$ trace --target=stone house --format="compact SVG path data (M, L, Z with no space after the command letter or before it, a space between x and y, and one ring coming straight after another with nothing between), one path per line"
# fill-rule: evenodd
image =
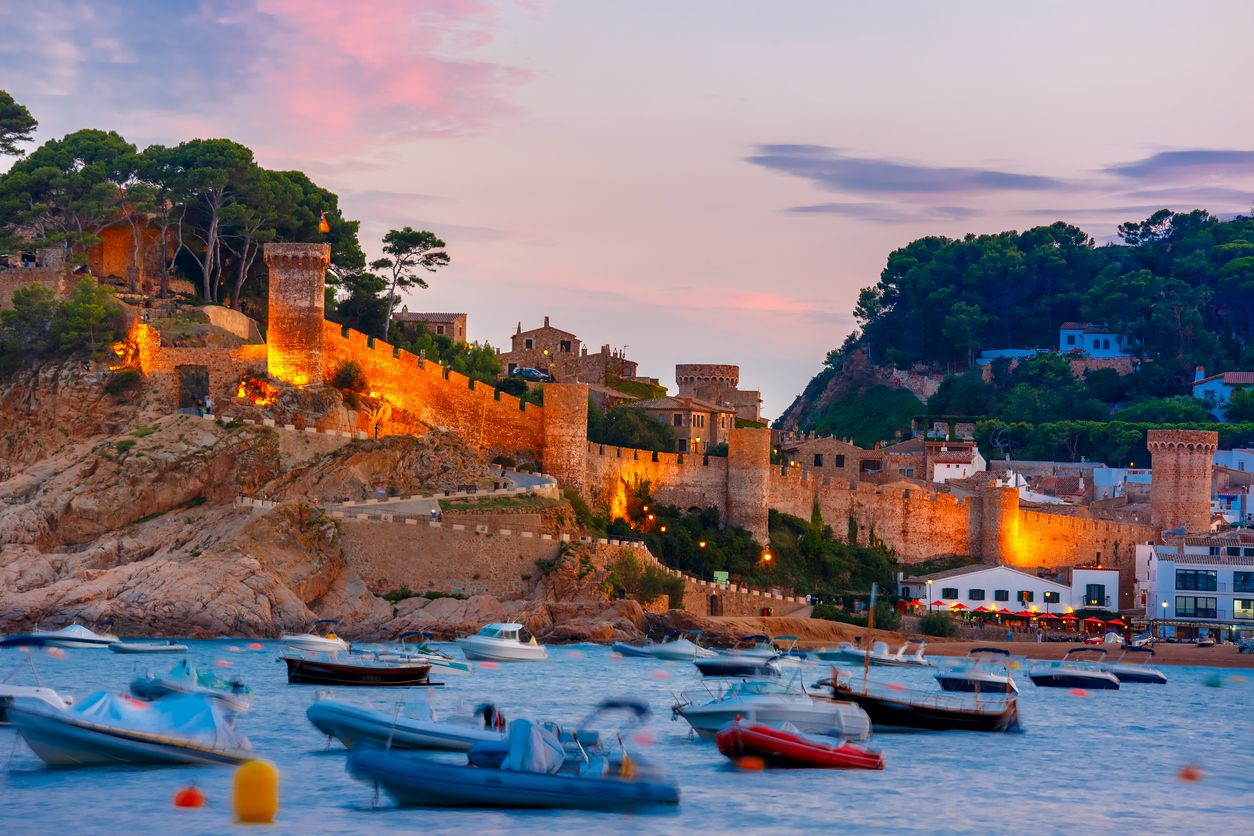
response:
M782 439L778 444L781 461L790 466L797 466L822 476L854 481L862 476L882 471L884 458L880 450L868 451L849 442L832 436L816 437L811 433L800 437Z
M631 405L642 409L650 416L672 427L676 436L676 453L704 453L710 447L727 441L731 430L735 425L735 413L732 409L693 398L678 396L669 396L635 402Z
M449 313L409 312L407 306L403 306L401 311L393 314L393 322L412 327L422 326L431 334L447 337L456 344L465 344L468 340L467 313Z
M627 359L622 352L604 344L598 353L589 353L576 334L551 326L549 317L545 315L543 326L524 331L519 323L515 334L511 336L511 349L500 353L499 357L504 374L511 375L517 368L534 368L547 373L559 382L571 383L578 382L604 384L609 376L632 378L637 376L637 363Z

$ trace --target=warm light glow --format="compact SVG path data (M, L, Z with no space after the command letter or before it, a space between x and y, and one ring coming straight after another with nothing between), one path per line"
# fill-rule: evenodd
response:
M655 515L651 514L649 514L647 518L649 521L653 521L655 519Z
M660 527L660 531L664 534L667 530L667 526L663 525Z
M650 506L646 505L641 509L645 512L647 512L649 511L649 507Z
M266 380L254 378L245 378L239 382L236 392L237 399L246 399L259 406L266 406L274 404L278 399L280 391Z
M763 562L770 563L773 559L773 555L768 551L763 553L762 558Z
M705 548L707 544L706 545L706 541L703 540L698 543L699 548Z

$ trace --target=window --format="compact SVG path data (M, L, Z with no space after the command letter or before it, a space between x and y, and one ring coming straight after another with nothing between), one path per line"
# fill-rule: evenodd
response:
M1230 547L1232 546L1226 548L1226 554L1229 556L1240 556L1242 550L1238 547Z
M677 451L680 453L684 453L688 452L689 443L688 439L680 438L682 439L677 439Z
M845 454L837 454L835 457L834 467L841 468L845 467Z
M1177 617L1187 617L1217 619L1217 599L1213 597L1177 596L1176 601L1175 613Z
M1182 590L1217 591L1217 572L1213 570L1178 570L1176 572L1176 588Z
M512 376L515 371L518 367L516 363L508 363L507 372L508 375Z
M823 454L814 454L813 459L813 466L817 468L823 466Z
M1220 548L1217 546L1212 546L1208 548L1208 555L1213 556L1218 556L1220 553Z
M1017 601L1026 603L1034 601L1034 592L1029 590L1020 590L1017 594L1016 599Z
M1233 579L1233 591L1245 593L1248 592L1254 592L1254 572L1234 572Z
M559 343L559 351L563 353L571 353L572 349L572 344L570 340L560 340Z
M673 424L675 427L679 427L683 425L683 417L681 413L676 413L673 417Z
M1075 344L1076 336L1073 334L1068 334L1066 337L1066 344L1069 346L1074 346Z
M1104 339L1102 346L1103 350L1109 350L1111 346L1109 339Z
M1254 548L1247 548L1243 550L1243 556L1248 557L1254 557Z
M1043 602L1049 604L1055 604L1060 603L1060 593L1056 591L1045 591L1043 594Z
M445 331L444 325L440 324L436 326L436 335L444 335Z
M1089 607L1104 607L1106 602L1105 589L1104 584L1087 584L1085 590L1085 604Z
M534 349L534 340L530 338L526 338L524 341L524 349Z
M902 476L911 477L911 479L914 475L914 468L900 468L899 472Z
M1009 601L1009 591L1004 589L994 590L994 601L1006 602Z
M968 599L973 600L978 600L980 601L985 600L985 589L968 589Z
M1234 599L1233 604L1233 619L1254 620L1254 600L1250 599Z
M950 587L944 587L941 591L941 598L948 600L956 600L958 597L958 588Z

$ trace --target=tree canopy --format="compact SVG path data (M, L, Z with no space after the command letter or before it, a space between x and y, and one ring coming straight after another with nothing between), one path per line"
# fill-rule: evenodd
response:
M25 106L19 103L6 91L0 89L0 155L22 156L24 152L18 147L16 143L30 141L38 123Z

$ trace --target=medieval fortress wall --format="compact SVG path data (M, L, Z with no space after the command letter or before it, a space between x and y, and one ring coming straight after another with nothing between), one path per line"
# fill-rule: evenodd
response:
M1056 514L1020 509L1016 490L989 486L967 498L903 484L877 485L816 478L797 468L781 468L770 463L770 430L753 428L732 429L726 458L635 450L589 443L586 431L588 391L584 384L546 384L544 408L530 405L387 344L323 320L324 273L329 253L323 244L267 244L265 258L271 270L270 327L267 362L271 375L299 386L328 379L344 360L360 363L372 388L397 410L431 426L452 430L485 455L501 453L535 457L560 484L621 515L630 490L646 480L658 501L686 508L716 507L729 523L740 525L765 541L769 508L808 518L815 506L839 535L851 530L858 542L881 541L904 563L957 553L1031 569L1097 562L1118 567L1131 579L1134 545L1151 540L1168 523L1203 530L1208 521L1208 469L1216 433L1150 432L1150 449L1155 453L1154 526L1094 519L1082 513ZM158 340L150 334L137 351L149 358L142 368L168 368L175 358L162 358ZM259 362L256 345L206 359L221 365Z

